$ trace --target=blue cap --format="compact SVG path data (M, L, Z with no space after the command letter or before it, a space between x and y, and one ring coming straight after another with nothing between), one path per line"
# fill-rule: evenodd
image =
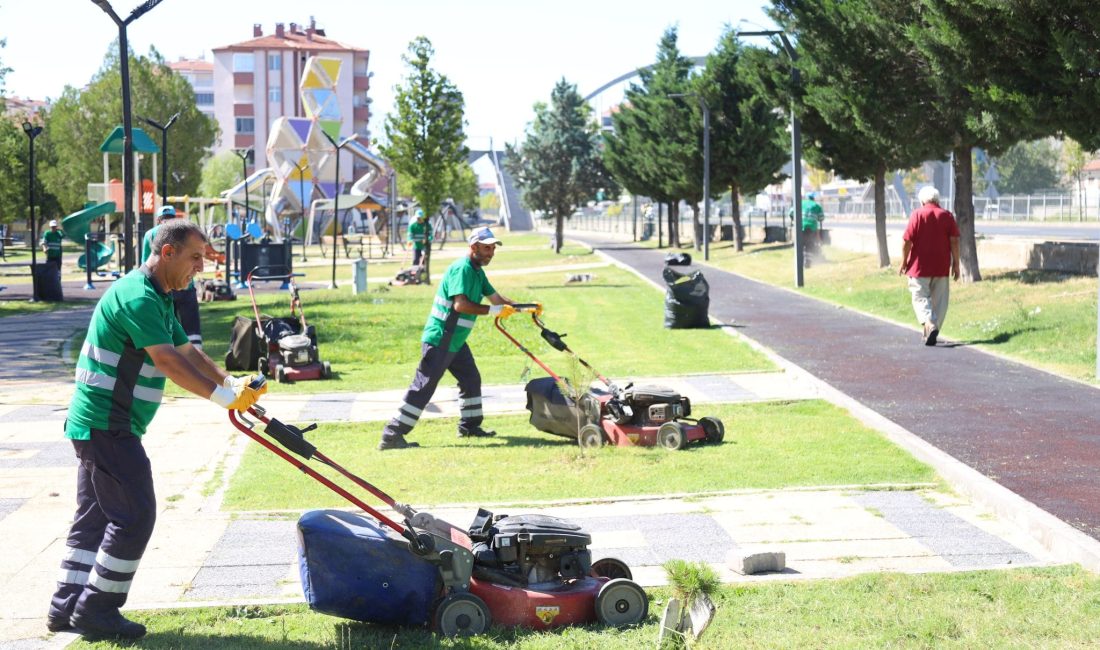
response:
M417 219L421 218L425 216L424 211L421 209L417 209L415 212L415 216Z
M815 200L817 197L817 193L815 192L810 192L807 198L810 200Z
M490 228L486 227L473 231L469 238L469 242L471 245L476 244L494 244L501 245L504 243L495 237Z
M156 215L157 218L169 218L176 217L177 214L173 206L169 205L163 205L159 210Z

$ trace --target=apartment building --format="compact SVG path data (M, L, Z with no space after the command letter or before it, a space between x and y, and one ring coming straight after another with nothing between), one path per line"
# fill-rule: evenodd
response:
M203 58L197 59L189 59L181 58L177 61L168 63L169 68L182 76L190 83L194 90L197 107L200 111L209 117L215 117L214 70L214 62L207 61Z
M280 116L305 116L298 90L304 64L310 56L317 55L339 59L342 65L336 91L343 120L342 137L358 133L362 142L369 141L369 51L329 39L311 16L309 25L276 23L274 33L265 35L261 24L254 24L252 39L213 49L214 115L221 129L221 139L214 151L251 148L254 156L250 170L268 166L265 148L271 123ZM344 181L366 173L365 164L344 153L340 167L352 175L344 176Z

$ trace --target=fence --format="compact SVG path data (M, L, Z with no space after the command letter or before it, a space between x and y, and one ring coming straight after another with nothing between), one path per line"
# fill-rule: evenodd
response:
M974 196L975 219L1011 221L1060 222L1100 221L1100 201L1086 193L1083 204L1073 193L1045 193L1030 195L1008 195L995 198ZM822 197L819 201L829 218L874 218L874 201L852 200L842 197ZM908 215L894 191L887 194L886 211L887 219L906 219ZM953 197L943 197L943 205L950 210L953 203ZM910 210L917 205L915 197L911 197Z

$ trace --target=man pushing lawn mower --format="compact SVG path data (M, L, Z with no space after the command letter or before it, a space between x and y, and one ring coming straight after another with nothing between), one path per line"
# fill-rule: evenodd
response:
M503 318L514 313L514 302L498 293L487 280L484 269L492 260L497 246L501 244L489 228L481 228L470 235L470 254L453 262L444 275L425 326L422 338L422 355L412 382L396 415L386 426L378 450L401 449L420 445L405 439L429 402L444 372L449 371L457 380L460 399L460 418L458 433L459 437L490 437L496 434L481 427L483 419L480 373L466 341L479 315L491 315ZM492 305L479 304L484 296ZM541 313L541 304L535 308Z

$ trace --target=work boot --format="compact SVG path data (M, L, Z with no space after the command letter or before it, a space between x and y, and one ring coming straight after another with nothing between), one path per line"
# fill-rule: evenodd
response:
M929 343L934 327L931 322L927 322L923 324L923 329L922 342L927 346L934 345L934 339Z
M72 629L70 622L70 617L66 615L47 615L47 629L51 632L59 632Z
M938 328L933 326L927 338L926 343L927 346L932 346L936 345L939 332Z
M495 431L490 430L486 430L479 426L469 428L459 427L458 432L458 437L462 438L469 437L492 437L497 435Z
M104 612L90 613L74 613L70 619L71 626L75 628L87 639L115 638L122 639L137 639L143 637L146 633L145 626L127 619L115 608Z
M419 443L407 441L403 435L397 434L390 436L383 436L377 448L381 451L395 449L401 449L419 447Z

